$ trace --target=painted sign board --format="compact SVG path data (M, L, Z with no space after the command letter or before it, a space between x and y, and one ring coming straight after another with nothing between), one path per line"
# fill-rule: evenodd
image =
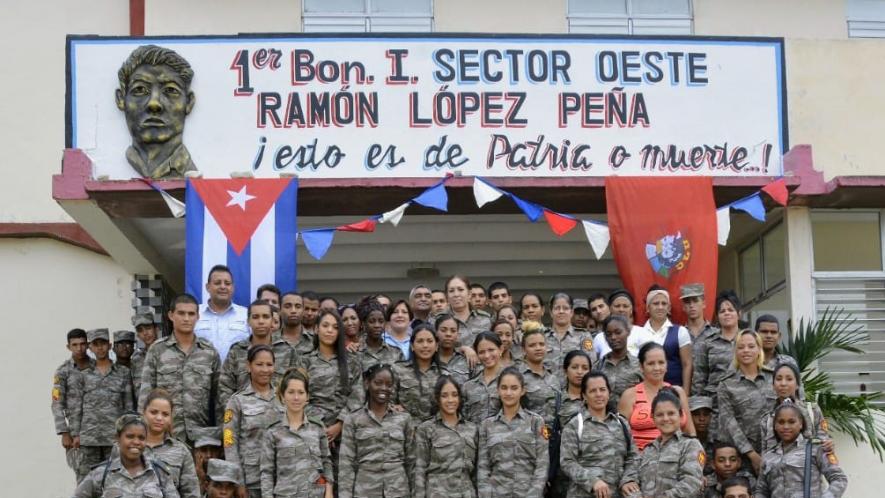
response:
M303 178L345 178L438 177L447 172L490 177L601 177L609 175L670 176L776 176L782 174L781 157L787 146L783 39L774 38L640 37L557 35L296 35L129 38L70 36L68 42L67 146L84 150L93 161L95 176L126 180L137 176L171 177L195 168L208 178L248 171L261 178L292 172ZM160 56L134 58L135 50L150 44L177 55L193 72L189 82L163 83L187 72ZM166 72L144 70L167 64Z

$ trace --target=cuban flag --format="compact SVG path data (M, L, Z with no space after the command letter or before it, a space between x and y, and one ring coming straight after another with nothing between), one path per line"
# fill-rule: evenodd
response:
M254 300L258 286L272 282L284 292L296 289L297 179L188 179L186 189L186 222L185 289L202 303L209 299L205 287L209 271L214 265L223 264L231 268L234 285L234 302L245 306Z

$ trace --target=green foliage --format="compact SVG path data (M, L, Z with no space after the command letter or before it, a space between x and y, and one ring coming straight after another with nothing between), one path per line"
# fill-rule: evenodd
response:
M874 404L885 399L883 393L865 393L855 396L834 393L834 385L828 373L814 369L814 365L828 354L837 350L858 354L865 353L860 347L868 340L868 336L857 323L856 319L842 309L827 308L817 321L807 323L802 319L798 328L787 340L783 352L794 357L799 365L807 398L816 400L831 429L849 435L856 444L868 443L881 460L885 457L885 407Z

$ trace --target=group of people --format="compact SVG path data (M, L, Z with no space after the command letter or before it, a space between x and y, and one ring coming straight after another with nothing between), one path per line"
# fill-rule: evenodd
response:
M741 327L741 300L732 292L719 293L714 307L715 325L705 321L704 288L699 284L684 285L678 297L654 285L644 297L649 316L634 324L634 296L624 289L580 300L559 292L547 300L532 292L514 300L505 282L483 287L462 276L449 277L441 291L417 284L402 301L378 293L346 305L312 292L282 292L272 285L263 285L248 308L232 303L234 281L228 267L213 267L205 287L210 298L202 306L190 294L176 296L167 313L172 332L162 338L152 316L134 317L135 330L113 333L113 361L108 329L71 330L67 337L71 358L56 371L51 398L55 424L78 482L74 497L116 496L241 498L337 497L550 497L645 498L842 496L847 485L818 406L805 398L796 360L778 352L781 324L771 315L759 316L753 329ZM669 321L674 300L688 318L682 326Z

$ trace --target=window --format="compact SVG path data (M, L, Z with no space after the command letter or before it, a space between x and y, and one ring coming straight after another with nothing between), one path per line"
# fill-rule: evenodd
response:
M569 31L573 33L596 34L625 34L676 35L692 33L692 9L691 0L568 0L568 14Z
M848 36L856 38L880 38L885 37L885 0L848 0L847 5L847 20Z
M303 32L432 32L433 6L432 0L303 0Z
M779 222L738 253L738 258L741 296L746 304L751 305L764 301L771 295L784 287L786 278L785 247L786 240L784 223Z
M879 211L813 211L812 216L812 232L814 263L814 271L882 271L882 236L880 215Z

